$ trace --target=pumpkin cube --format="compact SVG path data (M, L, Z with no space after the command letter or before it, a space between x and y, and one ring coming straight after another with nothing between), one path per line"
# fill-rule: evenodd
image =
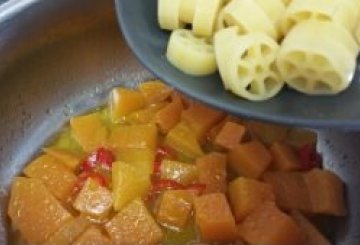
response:
M307 188L309 192L312 209L314 213L324 214L338 216L342 216L346 215L347 211L345 206L344 195L344 187L343 183L340 178L333 173L327 170L314 169L304 175Z
M170 96L173 91L173 89L165 84L159 80L152 80L154 81L150 81L142 83L138 86L139 90L142 94L144 98L146 103L149 104L155 103L166 100Z
M11 188L11 194L9 203L8 214L15 227L19 230L26 241L30 244L42 244L46 242L53 233L72 219L72 216L46 188L41 180L30 178L18 177L15 178Z
M155 114L155 121L161 132L164 134L168 133L170 130L178 124L181 118L181 114L183 110L183 105L180 98L177 96L173 96L173 100L163 108Z
M141 171L145 171L149 173L149 174L152 173L153 169L153 164L155 160L155 150L151 149L143 148L144 149L132 148L121 148L123 149L118 149L116 152L116 157L119 161L137 165L141 168Z
M44 154L32 161L24 170L24 174L29 177L38 179L42 181L50 192L58 199L65 202L70 196L77 178L74 173L61 162L55 158L47 154Z
M171 229L180 230L184 229L191 215L193 202L193 195L190 191L182 190L167 190L162 195L157 209L156 216L156 220L162 225Z
M178 152L190 158L195 158L203 155L204 154L201 148L199 143L194 134L194 133L188 125L188 124L182 121L175 126L175 127L170 130L166 136L165 140L165 144L169 146Z
M291 217L280 211L273 202L265 202L246 217L244 221L240 225L240 229L239 227L240 234L245 241L251 245L258 245L262 244L271 245L303 245L303 237L302 233L300 229Z
M262 142L267 145L269 145L273 143L274 142L283 142L287 137L290 128L280 125L269 123L265 123L257 121L246 121L246 126L253 137L254 138Z
M142 109L135 111L124 117L124 121L125 123L136 124L144 124L151 123L154 119L155 115L161 110L169 104L166 102L160 102L158 103L149 105L143 109Z
M110 115L111 118L113 122L117 122L123 119L123 117L131 113L144 107L145 105L145 100L143 95L141 92L125 88L119 87L118 88L114 88L111 92L109 101Z
M99 113L93 113L91 114L74 117L70 119L70 124L73 136L86 152L90 152L101 146L105 144L107 137L107 130L105 126L102 121Z
M72 245L111 245L113 244L111 240L106 236L104 235L100 229L95 226L91 226L77 239L76 240Z
M213 193L211 194L203 195L195 198L194 204L195 208L195 222L199 229L202 239L206 242L231 242L235 240L236 236L236 232L235 220L233 216L225 195L222 193Z
M239 124L233 122L227 121L216 136L214 140L214 144L223 148L227 150L231 150L232 149L241 142L244 137L246 132L246 128L243 126Z
M330 241L322 234L320 232L316 227L316 226L311 223L304 215L297 211L291 211L291 216L297 224L301 229L305 237L305 241L304 244L309 245L331 245Z
M117 150L124 148L137 148L141 149L146 148L151 149L155 149L157 144L157 136L158 134L156 126L153 124L142 124L138 125L119 125L113 129L110 136L109 141L110 146Z
M303 174L296 172L268 172L264 174L263 178L265 182L271 184L273 188L276 199L277 205L283 209L288 210L300 210L306 212L311 212L312 208L308 189L307 189Z
M162 161L160 169L161 178L164 179L168 179L173 180L184 185L188 185L197 181L198 177L198 170L196 166L192 164L185 163L166 159Z
M242 176L256 179L261 177L261 176L270 165L272 160L272 156L265 146L261 143L257 141L254 141L246 143L237 145L229 152L228 157L230 166L237 174Z
M91 178L88 178L76 198L73 204L74 208L82 213L92 216L97 217L106 217L109 213L111 209L112 205L112 197L111 193L107 188L102 186L96 181Z
M226 179L227 176L226 171L226 155L217 152L213 152L196 159L196 165L198 169L199 175L198 180L199 178L199 183L204 184L206 187L203 193L212 193L221 192L225 193L227 188Z
M273 168L274 170L283 171L293 171L300 170L300 165L301 167L300 161L294 149L290 146L286 144L276 142L274 143L273 143L270 149L273 159Z
M317 136L316 132L310 130L297 128L290 128L286 139L286 142L297 149L302 147L305 145L316 145L317 140Z
M74 153L68 150L51 147L52 148L44 148L43 151L47 154L55 158L61 162L66 166L72 170L74 170L77 168L83 157L79 154Z
M254 210L263 203L267 201L275 201L275 196L272 189L271 185L261 182L256 180L239 177L230 183L228 189L229 197L233 212L236 220L241 221Z
M48 241L44 244L42 245L68 245L73 244L76 238L80 236L91 224L89 220L88 220L85 216L81 215L69 221L52 235Z
M188 124L199 141L204 140L207 132L214 126L221 121L225 117L225 113L212 108L201 103L193 102L188 109L182 112L182 120L188 123Z
M112 172L113 206L116 211L120 210L130 202L138 197L144 197L150 189L150 172L145 171L141 168L141 164L131 164L123 162L113 162Z
M155 245L159 243L163 240L164 236L162 231L149 212L146 207L144 203L139 199L135 199L126 206L107 223L105 225L106 230L110 235L112 239L115 244L120 244L129 245L133 244L144 245Z

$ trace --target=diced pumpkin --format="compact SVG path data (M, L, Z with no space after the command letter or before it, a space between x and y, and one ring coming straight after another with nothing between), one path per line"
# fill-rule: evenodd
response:
M257 121L248 121L247 120L246 125L248 129L254 138L259 140L266 144L266 145L270 145L273 142L283 142L286 138L289 131L289 128L282 125L273 124L269 123L265 123Z
M300 210L306 212L312 212L312 206L310 201L309 192L306 186L303 174L296 172L268 172L264 174L263 178L265 182L271 184L273 188L276 199L277 205L283 209L288 210Z
M272 189L271 185L261 182L256 180L239 177L233 181L229 184L228 191L230 202L236 221L241 221L254 210L263 203L267 201L275 201L275 196Z
M90 114L81 116L74 117L70 119L70 124L73 136L86 152L90 152L101 146L105 144L107 137L107 129L103 124L100 117L98 112Z
M107 188L102 186L96 181L91 178L88 178L76 198L73 204L73 207L80 212L91 216L98 217L106 217L109 213L111 209L112 205L112 197L111 193Z
M15 178L11 188L11 194L9 204L8 213L14 226L19 230L26 241L30 244L42 244L46 242L53 233L70 221L72 217L70 214L46 188L40 180L31 178L19 177Z
M113 201L114 209L117 211L121 210L123 207L133 200L138 197L144 197L150 189L150 173L145 171L137 164L131 164L123 162L114 162L112 169L112 177Z
M202 240L206 242L229 242L233 241L236 237L236 231L235 220L233 216L225 195L222 193L214 193L210 194L195 197L194 205L195 209L195 222L199 229L201 236Z
M223 119L225 118L225 113L217 110L208 106L201 104L202 103L192 102L190 107L182 112L182 120L188 123L188 124L199 141L204 140L206 134L209 130Z
M201 148L199 143L196 138L193 131L190 128L187 123L186 123L182 121L175 126L175 127L170 130L166 136L165 140L165 144L169 146L178 152L185 155L190 158L195 158L203 155L204 154Z
M141 170L141 171L145 171L149 173L150 174L153 170L153 165L155 158L155 150L151 149L143 148L144 149L130 148L121 148L123 149L118 149L116 152L116 158L119 161L138 165Z
M246 128L243 126L239 124L231 122L226 122L214 139L214 144L223 148L227 150L231 150L232 149L241 142L244 137L246 132Z
M230 115L226 115L226 117L210 129L207 134L207 140L210 142L214 142L214 141L216 137L222 129L226 123L230 122L233 123L242 125L244 123L241 119ZM244 138L244 140L246 140L248 135L247 133Z
M160 102L156 104L152 104L143 109L138 110L124 117L124 122L132 124L144 124L152 122L157 114L161 110L169 104L165 102Z
M299 148L303 147L305 145L316 145L317 140L317 136L316 132L310 130L297 128L290 128L288 132L288 134L286 138L286 142L294 147L298 149Z
M38 179L42 181L50 192L58 199L65 202L70 196L73 188L76 181L76 177L74 173L67 167L57 159L47 154L44 154L32 161L24 170L24 174L29 177Z
M168 133L172 128L178 124L181 118L181 114L183 110L183 105L180 98L176 96L173 96L173 100L163 108L155 114L155 119L154 119L161 132L164 134Z
M185 163L166 159L162 161L160 169L161 178L164 179L168 179L173 180L184 185L188 185L192 183L197 181L198 177L198 170L196 166L192 164Z
M52 235L48 241L44 244L42 245L72 245L75 240L78 237L92 224L90 222L85 216L81 215L69 221Z
M164 237L163 233L161 229L155 221L147 209L144 203L139 199L135 199L126 206L107 223L105 225L106 230L110 235L112 239L115 244L120 244L129 245L133 244L142 245L154 245L158 244L162 241Z
M43 151L47 154L57 159L72 170L75 170L78 166L83 156L79 155L81 154L76 154L72 152L67 150L51 147L49 148L44 148Z
M212 193L221 192L225 193L227 188L226 179L227 175L226 168L226 155L216 152L212 152L208 154L201 157L196 160L196 165L198 169L199 175L198 180L199 178L199 183L204 184L206 187L203 193Z
M170 96L173 91L173 89L165 84L159 80L152 80L154 81L149 81L139 84L138 90L142 93L146 103L149 104L160 102L165 100Z
M157 134L158 134L156 126L153 124L141 124L139 125L120 125L114 128L111 133L109 140L110 146L117 150L125 148L136 148L143 149L141 148L155 149L157 144Z
M228 161L232 170L236 172L237 174L242 176L256 179L261 177L261 176L270 165L272 160L272 157L268 149L261 143L257 141L253 141L246 143L240 144L236 146L230 151L228 155Z
M71 245L111 245L113 244L111 240L105 235L104 235L100 229L95 226L91 226Z
M347 211L345 206L344 195L344 185L340 178L333 173L327 170L314 169L304 175L305 180L307 188L309 191L312 210L314 213L325 214L329 215L342 216L346 215Z
M184 229L191 215L193 203L193 195L190 191L182 190L167 190L162 194L156 213L156 218L157 222L166 227L171 229L180 230Z
M117 122L123 119L123 117L131 113L144 107L145 105L145 100L143 95L141 92L125 88L120 87L116 88L115 88L111 91L110 98L109 102L110 116L113 122Z
M304 215L297 211L291 211L291 216L297 224L301 229L305 237L305 240L304 244L309 245L331 245L330 241L322 234L320 232L316 227L316 226L311 223Z
M262 244L271 245L303 245L303 237L302 233L300 229L291 217L280 211L273 202L265 202L246 217L244 221L240 225L240 233L244 240L251 245L258 245Z
M293 171L300 170L301 165L298 157L296 153L292 147L286 144L276 142L274 143L273 143L270 149L273 159L273 166L272 166L274 170L283 171Z

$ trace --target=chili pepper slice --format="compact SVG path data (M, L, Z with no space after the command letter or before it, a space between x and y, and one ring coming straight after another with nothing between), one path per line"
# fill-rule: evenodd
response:
M321 167L322 167L322 159L321 155L317 152L316 147L315 145L311 144L307 144L305 145L299 149L298 153L300 160L301 166L301 170L306 171L308 171L314 168Z
M114 162L115 158L112 152L109 150L105 148L101 147L96 150L89 155L86 159L82 161L81 165L81 169L84 171L92 171L95 167L99 165L108 170L111 170L112 164Z
M75 183L73 191L74 194L77 194L83 187L88 178L92 178L94 181L98 182L98 184L104 187L108 187L108 182L106 178L101 174L96 172L90 171L85 171L78 175L78 178L76 182Z

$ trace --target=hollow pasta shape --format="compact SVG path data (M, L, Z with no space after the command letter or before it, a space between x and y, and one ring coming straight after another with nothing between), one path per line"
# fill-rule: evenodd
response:
M253 0L232 0L223 8L219 15L217 22L217 30L220 30L230 26L238 26L239 30L242 34L246 34L254 32L261 32L266 34L270 36L275 39L279 38L276 30L275 25L262 8Z
M179 29L183 27L184 27L184 23L180 21L180 8L182 0L158 0L158 20L159 24L162 29L171 30Z
M219 31L215 36L214 42L216 57L219 69L225 88L231 91L236 95L249 100L256 101L265 100L275 96L281 89L284 84L275 68L274 70L276 57L279 47L277 43L270 37L262 33L250 33L242 36L238 27L231 27Z
M286 7L283 1L281 0L254 0L264 11L267 15L272 21L275 26L278 27L280 23L279 23L285 12L286 8Z
M311 95L319 95L336 94L342 91L348 87L354 75L356 63L357 49L357 44L350 34L344 27L332 22L326 22L314 20L309 20L299 24L292 29L285 38L280 49L277 60L277 65L279 70L287 85L296 90Z
M200 0L181 0L180 11L180 15L179 13L180 19L181 21L187 23L192 23L193 21L194 16L196 7L199 1Z
M198 76L206 75L214 73L217 69L216 61L213 46L206 38L197 37L189 30L179 29L172 32L167 48L167 58L169 61L171 63L180 70L187 74Z
M354 32L354 35L359 46L360 48L360 18L357 26Z
M213 35L214 31L215 24L221 7L222 5L222 0L196 0L199 2L197 2L194 16L192 25L193 29L193 31L196 35L208 37Z

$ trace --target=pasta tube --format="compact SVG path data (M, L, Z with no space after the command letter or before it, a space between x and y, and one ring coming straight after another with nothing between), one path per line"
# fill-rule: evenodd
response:
M180 20L186 23L192 23L195 14L195 10L198 2L200 1L198 0L181 0L180 11Z
M215 25L220 9L222 5L222 0L198 0L196 7L193 21L192 25L193 29L193 32L197 35L202 36L209 37L213 35Z
M173 30L178 29L184 27L184 22L183 24L180 20L180 8L182 0L158 0L158 20L159 24L162 29Z

